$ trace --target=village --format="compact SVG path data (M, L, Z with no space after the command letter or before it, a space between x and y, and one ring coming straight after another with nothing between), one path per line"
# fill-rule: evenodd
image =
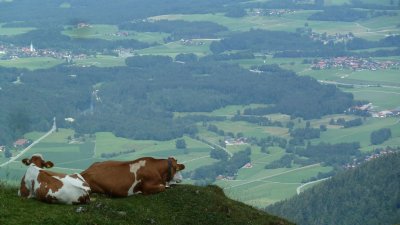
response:
M350 169L355 168L361 165L366 162L385 156L389 154L392 154L399 151L400 150L399 148L395 149L388 147L385 148L387 149L376 149L373 153L357 159L352 159L354 160L350 163L348 163L342 167L345 169Z
M340 69L363 70L368 70L375 71L380 69L382 70L389 69L393 69L400 70L400 61L389 60L383 61L378 61L370 59L348 56L342 56L344 57L324 58L326 59L315 60L313 64L311 65L311 69L316 70L330 69L333 68Z
M248 15L253 16L282 16L282 15L294 13L296 11L289 9L263 9L259 8L257 9L252 9L248 14Z
M379 118L396 117L400 116L400 107L394 108L396 109L387 110L383 110L379 111L375 110L373 105L372 103L368 103L360 106L354 106L345 111L345 113L348 113L357 114L357 112L365 112L362 114L367 115L369 115L374 118Z
M70 63L74 59L83 59L89 57L85 54L72 54L71 52L67 51L61 51L49 49L36 49L31 42L30 46L21 47L10 44L9 44L0 43L0 59L3 60L11 60L20 58L37 57L48 57L65 60L66 62Z

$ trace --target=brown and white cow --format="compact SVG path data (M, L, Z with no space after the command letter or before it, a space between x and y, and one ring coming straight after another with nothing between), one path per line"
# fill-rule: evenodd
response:
M76 174L68 175L45 170L42 168L50 168L55 165L50 161L45 162L41 154L35 154L29 159L27 158L22 160L22 163L29 166L21 181L21 185L18 194L20 196L28 198L35 198L41 201L49 203L76 204L80 204L89 203L90 199L89 196L90 192L90 188L81 175L77 173Z
M150 157L145 157L130 161L107 161L94 163L86 170L81 173L81 174L88 183L93 193L100 193L115 197L124 197L139 193L148 194L158 193L164 191L170 182L180 182L181 176L179 171L183 170L186 167L182 164L178 164L176 159L172 158L164 159L157 159Z

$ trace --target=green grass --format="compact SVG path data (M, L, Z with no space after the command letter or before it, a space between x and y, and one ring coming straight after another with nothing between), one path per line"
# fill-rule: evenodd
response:
M362 151L371 151L378 147L386 147L386 142L379 146L374 146L370 145L370 136L371 132L383 128L390 128L392 132L392 136L395 140L399 140L400 134L400 127L399 118L387 118L383 119L379 118L368 118L362 126L354 127L350 128L328 129L328 131L321 133L321 137L312 141L315 144L321 142L330 143L353 142L360 142ZM399 146L400 142L395 142L391 139L392 146Z
M244 176L248 179L243 180L237 179L240 181L218 181L217 184L225 187L236 186L234 187L225 189L225 193L232 198L257 207L262 207L287 198L296 194L297 187L301 185L301 181L310 177L315 176L320 172L328 172L333 168L327 167L323 167L318 165L294 171L291 171L296 168L285 168L270 170L266 170L262 165L257 165L250 169L241 169L239 173L239 178L244 170L247 172L251 170L255 170L250 177ZM281 173L284 174L277 175Z
M77 206L47 204L31 199L23 199L17 196L17 189L13 187L9 187L2 185L0 187L0 211L2 212L0 216L0 223L4 225L23 224L38 224L42 225L65 224L96 224L100 225L105 224L133 224L137 225L146 224L184 225L189 224L216 224L236 224L238 225L247 224L250 220L253 225L260 224L291 224L284 220L253 208L244 204L227 198L220 188L214 186L202 187L187 185L182 185L169 189L162 193L147 196L141 195L136 195L131 197L110 199L103 196L95 196L97 200L92 201L89 205ZM77 212L78 207L82 209L82 212Z
M74 65L83 67L86 66L106 67L111 67L126 66L125 61L126 57L119 57L107 55L97 55L94 57L90 57L83 59L78 59L74 60Z
M39 138L45 134L45 132L41 132L33 131L34 132L30 132L24 135L24 137L28 139L35 140Z
M246 16L242 18L229 18L220 13L212 14L192 14L186 15L178 14L157 16L152 18L157 20L161 19L195 21L207 21L214 22L227 27L231 31L247 31L251 29L260 29L286 31L294 32L296 28L303 27L305 23L308 23L310 28L312 28L314 32L331 34L340 33L347 33L351 32L357 36L371 40L377 40L383 38L387 35L393 33L398 33L400 30L397 26L400 18L400 15L394 16L393 17L385 16L373 18L367 20L352 22L328 21L311 21L307 20L308 17L316 12L315 10L298 10L293 13L287 14L280 17L269 16Z
M72 26L65 27L64 31L62 31L62 34L74 38L96 38L110 40L119 39L111 34L118 32L118 27L115 25L95 24L93 24L89 26L91 27L85 27L81 28L71 27Z
M301 75L305 75L314 77L315 79L322 80L334 81L342 83L355 84L387 85L394 86L400 86L400 81L399 70L392 69L371 71L372 70L365 70L355 71L348 69L337 69L315 70L307 69L298 73Z
M61 6L58 7L62 8L66 8L65 9L71 8L71 3L65 2L59 5Z
M242 114L244 110L244 109L249 108L264 107L268 106L264 104L250 104L248 105L229 105L215 110L211 112L174 112L174 117L182 117L188 115L198 115L217 116L222 116L231 117L237 114L238 111Z
M2 26L6 23L0 23L0 35L12 36L17 35L23 34L36 29L37 28L31 27L4 27Z
M169 36L169 34L160 32L138 32L119 30L118 26L114 25L98 24L91 24L90 27L77 28L70 26L65 27L64 31L62 31L62 34L66 35L73 38L94 38L108 40L112 41L117 40L133 39L144 42L151 43L163 43L163 39ZM124 35L118 32L124 32L128 35Z
M53 67L62 63L64 63L64 60L52 58L50 57L31 57L29 58L21 58L6 60L0 60L0 66L6 67L25 68L29 70L46 69Z
M374 110L383 110L394 109L398 107L400 107L400 88L380 87L362 87L360 88L347 89L346 92L351 92L354 96L355 99L360 100L367 100L371 102L377 108Z
M212 52L209 50L209 46L212 42L208 40L203 40L205 41L197 41L198 43L201 42L205 44L199 45L185 45L183 44L179 41L175 42L171 42L161 45L154 46L152 47L139 50L136 50L135 53L141 55L164 55L174 57L178 54L183 53L193 53L199 56L204 56L209 54Z
M288 135L288 129L283 127L262 126L258 126L247 122L239 121L235 122L231 121L224 121L222 122L213 122L212 124L216 125L218 128L223 130L226 132L232 132L235 134L241 132L247 137L256 137L260 138L268 136L276 136L287 137Z
M119 156L113 159L122 160L129 160L141 157L149 156L159 158L165 158L171 156L173 156L177 158L179 162L184 162L186 166L186 171L191 171L203 165L208 165L217 161L208 157L211 149L208 145L194 139L188 137L184 137L187 147L186 151L180 149L176 149L175 144L175 140L165 141L136 140L132 140L116 137L112 133L106 132L96 133L96 147L95 156L100 157L102 153L117 152L131 149L135 149L134 153Z
M373 0L362 0L360 1L366 4L371 4L384 5L389 6L390 4L390 0L379 0L381 1ZM347 4L351 4L351 0L325 0L325 5L338 5ZM394 2L395 4L398 2Z

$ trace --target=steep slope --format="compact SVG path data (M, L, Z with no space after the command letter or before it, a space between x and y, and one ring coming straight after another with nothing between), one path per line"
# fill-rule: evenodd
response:
M88 205L79 206L59 205L52 205L43 203L30 199L22 199L17 196L17 189L14 187L7 187L0 184L0 224L4 225L13 224L38 224L42 225L81 224L133 224L137 225L144 224L180 225L211 224L215 225L220 224L252 224L269 225L276 224L283 225L291 223L277 217L268 214L241 203L228 199L220 188L214 186L202 187L187 185L182 185L169 189L165 192L158 194L149 196L137 195L132 197L112 199L101 196L94 196L97 198Z
M305 224L309 225L316 224L361 224L365 225L370 224L395 224L400 223L400 153L385 156L371 161L355 169L350 170L338 175L327 181L308 190L303 193L288 200L277 203L267 208L268 212L287 218L299 224Z

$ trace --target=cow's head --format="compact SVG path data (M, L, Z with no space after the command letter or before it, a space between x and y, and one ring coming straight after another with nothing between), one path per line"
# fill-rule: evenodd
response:
M30 159L26 158L22 160L22 163L28 166L32 164L40 168L50 168L54 166L54 165L55 164L50 161L45 162L42 155L40 154L33 154Z
M171 169L170 170L171 175L170 173L171 180L169 181L172 181L176 183L180 183L182 179L182 176L180 172L181 170L185 169L185 165L183 164L178 164L176 159L172 157L169 157L168 160L170 164Z

